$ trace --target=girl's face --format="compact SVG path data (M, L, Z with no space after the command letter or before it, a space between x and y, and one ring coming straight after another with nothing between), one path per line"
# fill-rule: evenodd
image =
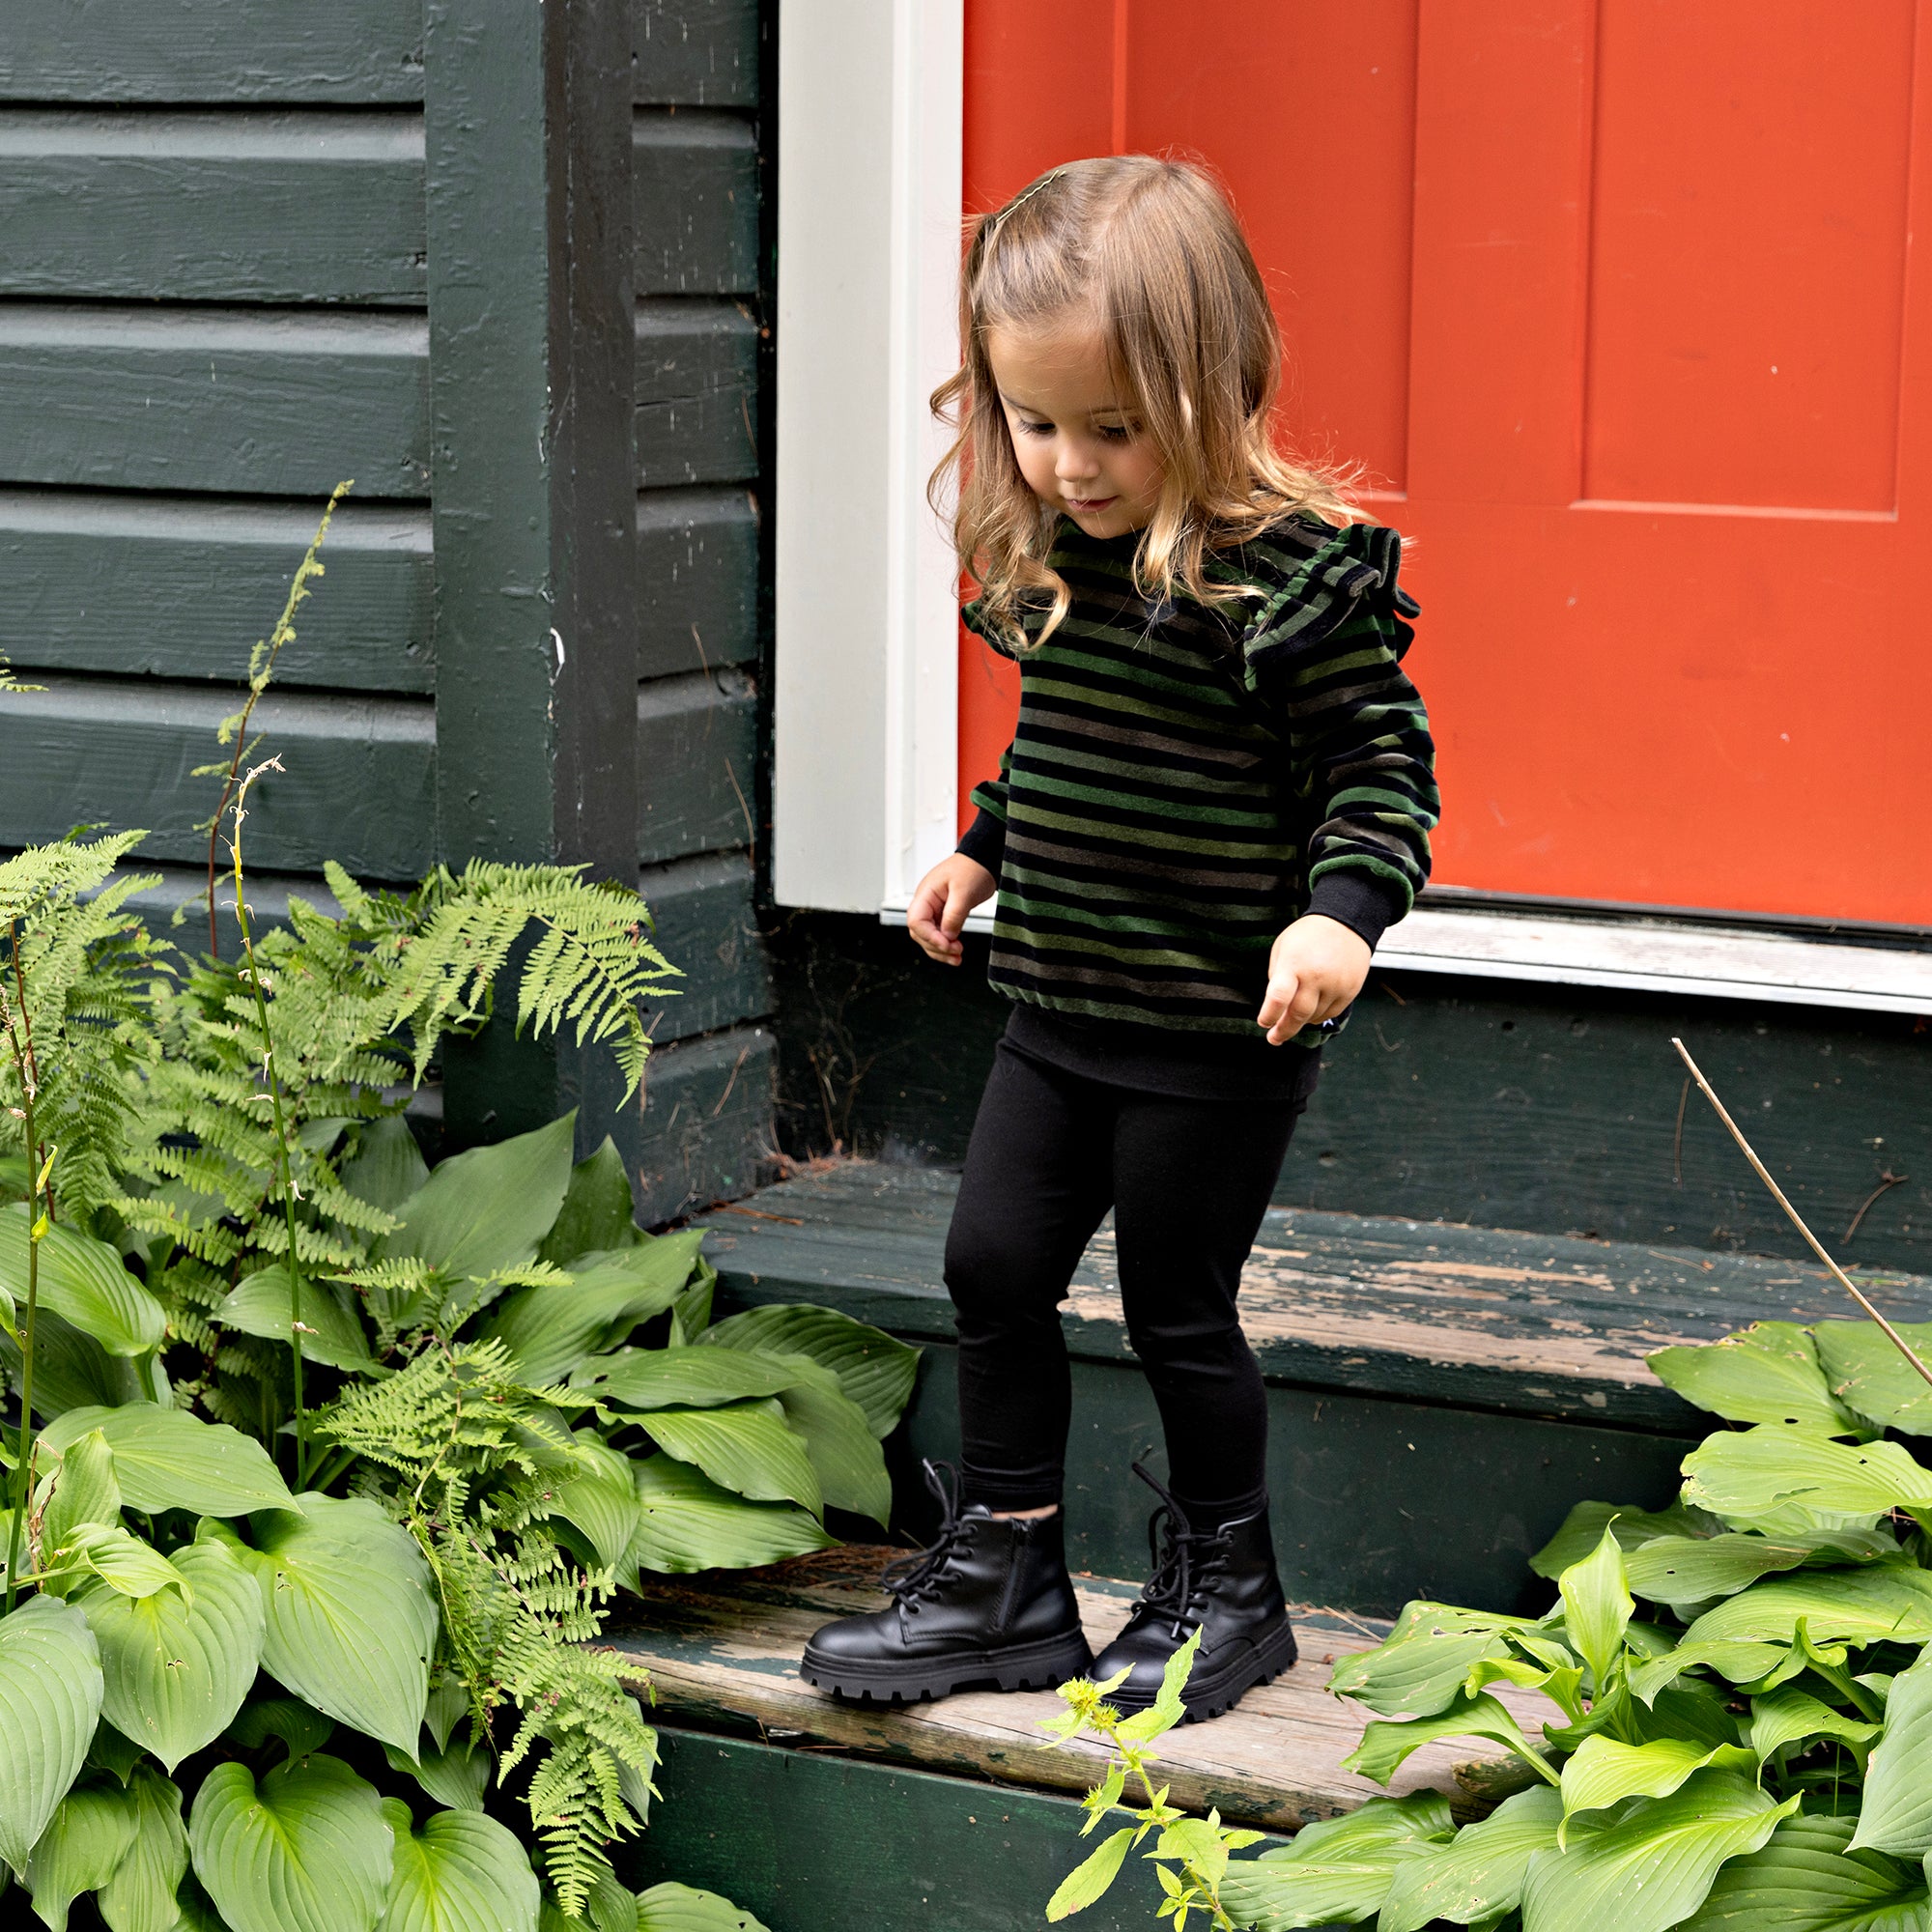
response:
M1091 320L1070 318L1056 327L1024 330L997 327L988 332L987 352L1018 465L1026 483L1043 502L1068 515L1089 535L1105 539L1141 528L1153 516L1165 469L1151 442L1117 393L1101 332Z

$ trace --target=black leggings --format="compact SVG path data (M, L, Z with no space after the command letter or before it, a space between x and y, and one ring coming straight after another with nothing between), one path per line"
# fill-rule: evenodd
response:
M1305 1099L1185 1099L1114 1087L1033 1060L1003 1039L977 1117L947 1245L945 1278L956 1309L964 1499L998 1509L1028 1509L1060 1501L1070 1415L1070 1377L1058 1310L1085 1246L1110 1207L1115 1210L1119 1270L1128 1339L1147 1371L1163 1421L1171 1487L1197 1520L1229 1520L1259 1507L1265 1493L1266 1404L1260 1371L1240 1328L1236 1306L1239 1278Z

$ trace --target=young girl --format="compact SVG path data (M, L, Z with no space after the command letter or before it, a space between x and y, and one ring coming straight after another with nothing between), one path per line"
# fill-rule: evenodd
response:
M1203 1637L1186 1692L1190 1716L1215 1715L1296 1655L1268 1532L1264 1386L1236 1311L1239 1274L1320 1068L1320 1043L1361 990L1374 946L1425 881L1437 805L1425 710L1400 666L1417 606L1395 584L1401 539L1352 518L1333 479L1285 461L1270 436L1281 351L1261 277L1231 210L1203 170L1129 156L1052 169L979 226L962 267L962 369L933 399L963 420L935 486L957 473L957 554L981 587L964 621L1022 670L1018 730L958 849L922 881L907 915L912 939L934 960L957 966L967 913L998 893L989 980L1013 1003L970 1142L945 1264L957 1319L962 1467L937 1542L891 1577L892 1607L819 1630L803 1658L807 1680L845 1695L912 1699L983 1682L1013 1689L1126 1671L1112 1699L1129 1710L1152 1701L1168 1657L1197 1629ZM1122 1634L1091 1660L1065 1561L1061 1503L1071 1392L1058 1308L1085 1246L1111 1208L1128 1337L1151 1382L1166 1436L1168 1486L1153 1522L1164 1534L1154 1573Z

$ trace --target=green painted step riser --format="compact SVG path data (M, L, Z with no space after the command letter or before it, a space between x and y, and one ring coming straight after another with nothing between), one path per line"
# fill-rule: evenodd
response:
M1293 1599L1387 1617L1417 1596L1514 1612L1548 1608L1550 1586L1530 1572L1527 1559L1555 1532L1574 1502L1587 1498L1662 1506L1677 1491L1679 1463L1696 1440L1272 1385L1268 1390L1271 1514L1283 1584ZM1157 1499L1130 1471L1137 1460L1165 1476L1161 1427L1146 1378L1130 1365L1075 1362L1065 1499L1070 1564L1108 1577L1142 1577L1149 1573L1148 1519ZM894 1444L896 1507L908 1531L923 1537L935 1521L919 1469L920 1458L956 1459L959 1441L953 1350L929 1347L901 1443Z
M634 1888L670 1878L724 1893L778 1932L1013 1932L1043 1923L1044 1905L1064 1877L1093 1847L1077 1835L1083 1814L1073 1800L666 1728L650 1829L616 1855L621 1877ZM1149 1932L1162 1896L1149 1864L1132 1859L1105 1899L1078 1917L1080 1932Z

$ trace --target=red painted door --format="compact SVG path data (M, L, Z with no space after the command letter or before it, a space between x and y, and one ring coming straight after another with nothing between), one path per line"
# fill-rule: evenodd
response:
M967 0L965 181L968 207L988 209L1054 161L1120 150L1200 155L1229 185L1273 291L1290 359L1289 434L1304 449L1367 466L1372 512L1415 539L1404 578L1424 606L1412 668L1437 727L1445 806L1435 877L1447 885L1552 897L1932 925L1932 657L1918 611L1932 523L1932 259L1913 236L1932 213L1932 0L1354 0L1345 9L1307 0ZM961 658L961 797L1010 734L1013 689L970 638Z

